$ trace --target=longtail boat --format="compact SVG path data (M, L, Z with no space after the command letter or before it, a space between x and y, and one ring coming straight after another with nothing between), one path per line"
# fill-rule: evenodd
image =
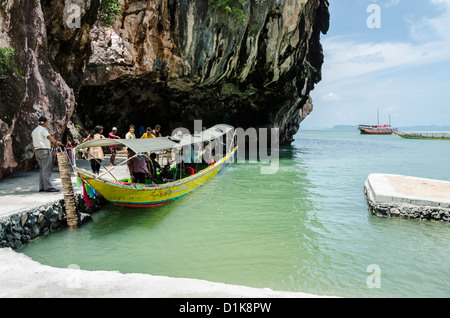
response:
M442 132L436 131L412 131L410 132L395 132L396 134L397 135L403 138L410 139L424 139L443 140L450 140L450 132L446 131Z
M76 151L93 147L124 146L134 151L135 156L145 156L148 160L151 152L166 151L172 156L177 152L182 159L183 148L185 153L194 147L194 143L205 147L200 147L204 159L205 151L215 152L214 156L217 160L199 161L194 165L199 168L194 175L185 175L177 171L177 164L172 168L177 176L176 181L165 182L161 180L147 180L144 184L131 182L131 179L111 179L104 176L111 175L115 166L100 174L96 175L84 169L74 167L74 171L82 182L92 188L110 202L119 206L143 208L161 206L183 196L200 186L213 177L236 159L237 150L234 139L234 128L228 125L220 124L194 135L181 135L178 140L170 137L162 137L143 139L97 139L88 141L76 147ZM223 138L227 138L226 147ZM167 157L166 162L172 161Z

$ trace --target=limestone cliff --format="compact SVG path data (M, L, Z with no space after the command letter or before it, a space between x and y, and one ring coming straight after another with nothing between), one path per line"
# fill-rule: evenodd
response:
M23 75L8 71L0 77L0 178L18 169L28 169L32 163L31 132L37 125L37 119L44 114L49 120L49 128L55 136L61 137L74 110L75 104L75 96L72 90L58 72L54 70L48 57L47 36L45 22L39 1L29 0L0 0L0 47L11 46L16 50L15 58L20 70Z
M100 0L0 0L0 46L9 41L16 50L18 59L25 75L21 78L12 74L0 83L0 177L20 167L26 167L30 153L26 150L31 141L30 134L39 115L45 114L52 120L50 129L60 139L73 112L88 130L101 123L107 130L114 126L119 127L119 134L124 135L129 124L146 127L160 124L166 134L180 126L192 129L194 119L202 119L205 126L223 122L242 127L280 127L281 143L290 143L301 122L312 110L312 103L309 93L320 80L323 57L319 34L328 32L328 0L246 0L242 8L245 16L244 22L213 8L209 0L121 0L122 13L111 27L103 27L96 21Z

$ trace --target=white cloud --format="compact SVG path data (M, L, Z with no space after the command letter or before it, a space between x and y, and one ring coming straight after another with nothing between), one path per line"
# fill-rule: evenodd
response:
M414 19L416 18L410 16L405 19L409 25L411 36L416 40L421 42L428 41L431 39L439 41L450 41L450 36L448 28L449 23L450 19L450 0L430 0L430 3L436 6L437 10L441 11L441 15L432 18L428 17L423 17L419 19Z
M385 7L388 8L398 5L400 2L400 0L391 0L385 3L384 4Z
M341 97L339 95L332 92L329 93L321 97L321 100L325 102L336 102L341 100Z
M450 43L434 42L419 44L414 44L405 42L359 43L354 41L337 39L325 39L323 43L325 54L324 79L328 81L334 81L363 75L392 68L411 65L417 65L448 60L450 60Z
M397 6L388 13L386 8L382 17L386 19L382 29L376 34L370 30L359 29L359 34L354 29L342 28L348 34L344 35L339 28L342 20L336 20L337 36L331 36L332 32L322 38L325 57L325 62L322 68L322 80L311 93L315 104L313 115L304 122L312 127L326 127L338 124L359 124L376 118L376 110L380 110L380 122L387 123L391 114L393 125L400 126L422 124L443 124L448 122L448 103L450 96L448 73L450 69L450 32L447 31L450 19L450 0L421 0L420 5L414 2L409 7L409 1L371 0L384 8ZM389 18L391 23L407 22L401 32L391 34L386 26ZM411 12L415 14L406 20L405 16ZM410 28L412 37L408 37L407 28ZM375 42L375 38L382 38L382 42ZM418 8L427 8L423 12Z
M325 54L325 64L323 70L325 81L337 81L400 67L409 67L444 61L450 61L450 32L448 27L450 19L450 0L428 0L441 14L435 18L424 17L415 20L412 16L405 18L414 41L360 42L344 37L324 37L322 41ZM383 3L384 6L394 6L399 4L401 0L391 0Z

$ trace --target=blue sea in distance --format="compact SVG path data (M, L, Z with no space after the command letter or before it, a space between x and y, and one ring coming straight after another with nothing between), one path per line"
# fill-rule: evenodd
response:
M164 207L144 209L129 209L109 205L93 215L93 221L74 231L64 230L39 239L23 247L19 251L44 264L63 268L75 263L83 270L115 270L124 273L143 273L176 277L184 277L277 290L345 297L450 297L450 225L446 223L395 218L380 218L370 214L364 194L364 182L370 173L390 173L450 181L450 141L408 140L395 136L361 136L357 130L304 130L297 133L294 144L280 149L280 162L276 174L261 174L262 163L237 163L228 167L218 175L196 190Z

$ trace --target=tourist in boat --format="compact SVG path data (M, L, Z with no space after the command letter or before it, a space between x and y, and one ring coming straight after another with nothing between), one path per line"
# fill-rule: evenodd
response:
M170 171L170 165L168 164L167 163L164 167L164 168L160 175L160 179L165 182L170 182L175 181L175 177L174 173Z
M161 127L160 125L156 125L154 130L152 130L152 134L156 137L162 137L161 133L160 132ZM160 151L155 151L156 155L156 160L159 161L159 155Z
M90 161L91 167L92 170L94 174L98 175L100 170L102 160L104 159L104 154L102 148L103 147L90 147L88 150L88 160ZM102 135L103 131L103 126L99 125L97 125L92 133L86 137L83 141L84 142L91 140L106 138Z
M110 165L113 166L115 165L115 159L117 151L117 146L113 145L115 146L110 146L109 149L111 153L110 161ZM120 137L116 135L117 131L117 127L113 127L111 132L109 133L108 138L113 139L120 139Z
M154 131L153 129L152 134L156 137L162 137L162 136L160 132L160 128L161 129L160 125L156 125Z
M143 155L138 155L132 150L128 148L128 157L129 159L127 163L129 170L132 182L135 183L145 183L147 175L152 180L150 173L151 169L149 160Z
M141 139L151 138L155 138L154 133L153 135L151 127L147 127L146 130L146 131L143 135L142 133Z
M150 172L152 180L156 180L157 172L162 170L160 165L158 161L156 159L157 156L156 153L151 153L150 158L150 168L151 168Z
M125 137L127 139L135 139L136 137L134 131L135 133L135 127L134 125L130 125L129 128L129 133L128 131Z
M39 125L33 130L32 134L32 138L35 156L38 162L40 170L39 175L39 192L59 192L60 190L54 188L50 181L53 167L52 160L51 149L51 142L59 146L64 146L61 142L56 140L55 138L51 136L47 129L48 122L46 117L40 117L38 121L39 121Z
M189 165L186 165L185 168L184 173L189 175L193 175L195 174L195 170Z

